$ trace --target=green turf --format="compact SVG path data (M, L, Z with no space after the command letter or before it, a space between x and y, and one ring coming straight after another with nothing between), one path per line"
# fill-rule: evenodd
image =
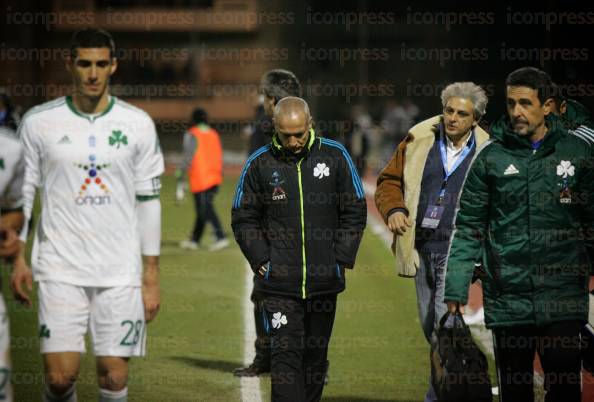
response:
M330 351L331 371L331 382L326 394L331 401L348 401L350 396L362 401L403 401L422 400L428 379L428 349L417 319L414 282L409 279L398 278L393 267L391 254L385 245L368 231L360 250L355 270L347 274L348 285L347 290L340 298L334 334Z
M148 356L144 359L133 359L130 370L130 401L229 401L240 400L239 382L229 374L230 370L242 362L242 324L241 309L243 285L243 269L241 253L238 248L234 247L214 253L202 250L189 252L180 250L176 244L189 234L193 220L193 207L190 199L176 207L172 201L173 179L165 178L162 203L164 228L161 267L162 308L155 322L149 324L147 344ZM42 387L36 312L17 307L8 296L12 331L14 382L18 402L38 401ZM95 384L94 359L89 352L83 358L78 390L79 401L96 401L97 388ZM229 228L230 209L233 180L228 180L217 202L224 225ZM205 235L205 243L212 241L208 231Z
M207 401L240 401L240 382L229 373L232 369L241 363L243 354L243 325L242 314L244 270L242 255L236 245L216 253L201 251L187 252L179 249L176 244L189 233L193 220L193 211L190 199L176 207L172 201L174 183L172 178L165 178L163 194L163 241L161 265L162 293L162 309L156 321L149 325L148 357L131 361L130 401L154 402ZM383 243L368 230L359 253L356 269L347 273L347 291L339 296L338 309L330 350L330 383L325 389L323 401L418 401L423 399L428 379L428 349L418 323L413 281L396 277L392 264L392 257ZM42 386L36 313L17 306L7 297L11 320L13 364L16 396L19 402L38 401ZM78 389L79 401L96 401L96 391L93 356L87 353L83 359ZM229 232L230 209L236 177L228 177L216 200L219 214ZM269 400L269 378L262 380L264 400ZM210 231L205 238L210 242Z

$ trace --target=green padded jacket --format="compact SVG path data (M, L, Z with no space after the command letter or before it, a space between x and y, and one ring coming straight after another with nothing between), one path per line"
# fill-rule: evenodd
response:
M448 258L444 300L466 304L469 286L476 261L481 260L485 271L482 277L484 296L485 321L488 328L522 325L545 325L556 321L573 320L586 321L588 312L588 281L594 259L594 152L589 143L565 130L559 119L547 116L548 131L539 149L533 150L530 141L513 133L506 118L501 119L490 128L491 139L477 153L468 174L461 194Z

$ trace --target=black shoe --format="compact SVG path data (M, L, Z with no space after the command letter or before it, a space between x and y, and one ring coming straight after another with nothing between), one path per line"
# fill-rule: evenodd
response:
M270 364L264 364L263 359L259 359L256 357L253 363L246 367L237 368L233 370L233 375L237 377L251 377L258 376L263 374L270 373Z

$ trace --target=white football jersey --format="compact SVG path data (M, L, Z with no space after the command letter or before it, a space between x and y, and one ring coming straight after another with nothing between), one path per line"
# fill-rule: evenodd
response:
M4 127L0 127L0 210L5 209L13 209L20 208L23 203L22 191L24 172L24 168L23 151L22 146L18 140L14 131Z
M164 163L153 121L145 112L114 97L110 98L109 106L103 113L96 115L85 115L76 110L70 97L63 97L34 108L26 114L19 128L19 134L22 139L26 166L24 192L26 217L30 215L36 188L40 189L42 206L41 217L37 225L31 260L35 280L64 282L80 286L110 287L115 286L141 286L142 268L139 235L137 229L137 195L158 194L160 185L159 176L164 172ZM20 239L27 239L24 230Z

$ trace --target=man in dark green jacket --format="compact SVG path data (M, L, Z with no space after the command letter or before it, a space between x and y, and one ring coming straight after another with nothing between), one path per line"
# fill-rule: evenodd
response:
M588 281L593 259L594 205L594 152L588 142L567 132L550 110L550 90L552 83L548 74L534 68L522 68L511 73L506 79L506 98L508 115L490 127L492 140L479 151L469 171L461 196L447 266L445 296L450 312L467 303L468 289L476 260L482 260L485 272L483 277L485 320L487 327L494 330L495 350L502 402L517 401L525 402L534 400L532 379L534 353L538 351L545 373L546 401L580 402L580 377L579 331L588 317Z

